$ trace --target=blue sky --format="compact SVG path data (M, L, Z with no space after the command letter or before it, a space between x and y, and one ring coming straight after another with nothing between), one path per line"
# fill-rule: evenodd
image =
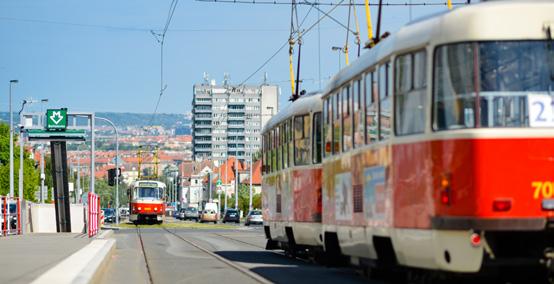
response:
M160 47L148 30L163 28L171 0L97 0L93 1L29 0L1 0L0 5L0 91L0 110L6 111L8 107L7 93L10 79L17 79L21 82L14 89L14 109L18 109L22 99L28 97L49 99L48 107L67 107L71 110L151 113L154 109L160 86ZM192 0L180 0L165 41L164 80L167 87L157 112L170 113L182 113L191 110L192 85L202 81L202 75L205 71L218 82L222 81L224 71L230 74L232 83L240 83L254 71L288 39L290 22L290 5L254 5L196 2ZM325 80L338 71L338 54L331 50L331 46L343 46L346 36L344 28L325 18L320 25L320 47L318 47L318 33L316 28L305 36L302 51L301 77L306 80L302 88L310 91L318 89L318 50L321 50L321 77ZM272 61L247 83L256 84L262 83L263 71L268 73L270 81L278 83L282 88L281 107L290 95L288 76L288 48L284 48ZM394 32L409 21L410 9L406 7L385 7L382 31ZM412 19L446 10L446 6L412 7ZM363 10L361 6L358 11L363 43L368 39ZM340 7L331 14L346 25L348 8ZM303 27L308 27L318 19L318 12L312 8ZM351 61L356 57L353 37L350 36ZM301 19L309 11L309 6L301 6L298 11ZM374 24L377 17L377 8L371 7ZM384 0L393 3L403 3L409 0ZM40 110L40 106L31 106L29 110ZM427 0L436 3L445 1Z

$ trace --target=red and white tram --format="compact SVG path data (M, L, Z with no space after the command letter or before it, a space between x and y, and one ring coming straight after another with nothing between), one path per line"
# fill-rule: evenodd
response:
M345 256L355 265L388 264L452 272L477 273L490 265L545 265L554 271L554 109L554 1L492 1L467 6L411 23L383 41L333 77L322 97L322 147L309 138L305 143L323 152L321 193L315 189L319 181L296 179L294 162L280 169L278 160L283 150L282 133L291 133L280 129L280 115L270 121L264 131L264 178L263 185L266 234L273 242L298 242L297 232L293 227L298 209L321 196L321 230L302 238L318 240L324 251ZM318 113L317 105L306 98L294 102L288 109L310 109L310 113ZM300 156L303 150L295 146L288 150ZM315 185L293 187L309 183Z
M321 230L322 207L321 198L322 183L321 174L321 111L322 105L321 94L313 93L304 96L279 113L268 122L264 129L263 142L264 146L263 159L264 169L262 199L266 235L271 241L269 247L282 247L293 252L312 247L322 247L322 240L318 237Z
M162 182L151 180L139 180L134 182L133 182L129 189L130 211L129 220L135 224L148 221L153 222L161 223L164 221L165 207L165 195L166 185Z

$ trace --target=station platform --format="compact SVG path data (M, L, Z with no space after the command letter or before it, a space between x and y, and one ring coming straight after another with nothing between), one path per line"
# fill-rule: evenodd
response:
M88 283L100 267L104 259L108 257L113 247L114 240L109 238L111 231L105 231L97 237L89 238L87 234L65 233L33 233L4 237L0 237L0 283L44 283L52 281L59 283L73 283L77 282ZM90 275L86 278L88 273L84 273L85 278L80 277L86 269Z

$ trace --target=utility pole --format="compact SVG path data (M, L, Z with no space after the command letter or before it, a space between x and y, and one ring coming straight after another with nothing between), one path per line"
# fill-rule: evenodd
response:
M94 127L94 118L101 120L102 120L108 123L113 127L115 134L116 149L115 166L116 171L115 172L115 181L116 201L116 208L115 212L116 218L116 224L119 224L119 173L120 175L119 166L119 151L118 132L117 128L113 122L106 118L100 117L94 117L94 115L92 119L93 127ZM94 183L92 183L91 187L93 194L94 192ZM90 181L94 181L94 176L92 176ZM94 143L92 143L92 149L94 149ZM92 133L94 134L94 128L93 129ZM91 173L94 174L93 170ZM91 159L94 159L94 155L93 158Z
M9 89L9 121L10 119L9 126L9 157L10 175L9 179L10 189L10 197L14 198L14 163L13 156L14 152L13 145L13 122L12 99L12 84L14 84L18 83L18 80L10 80Z
M253 162L252 151L252 147L250 150L250 178L249 197L249 211L253 210L252 209L252 188L253 170Z
M211 178L211 174L212 173L208 172L208 185L209 197L208 202L212 202L212 197L211 182L212 184Z
M41 146L40 151L40 178L41 182L40 191L40 197L39 199L40 203L44 203L44 184L45 180L44 165L44 150L43 146Z
M78 152L77 159L77 176L76 185L75 189L77 194L79 197L79 202L81 199L81 191L80 174L81 170L80 161L80 156Z
M238 168L238 159L236 155L235 158L235 209L239 210L238 209L238 187L239 183Z
M225 191L224 202L224 206L225 212L228 208L228 191L227 193L228 185L228 169L229 165L228 152L226 153L225 170Z

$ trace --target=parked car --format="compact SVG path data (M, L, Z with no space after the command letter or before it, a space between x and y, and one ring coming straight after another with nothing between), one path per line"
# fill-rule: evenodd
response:
M208 222L214 222L214 224L217 224L218 218L216 211L211 209L206 209L202 211L202 213L200 217L200 221L201 223Z
M263 219L262 212L259 210L253 210L248 213L248 214L245 221L245 225L248 226L252 224L256 224L261 225L263 224Z
M102 209L104 212L104 222L107 223L113 223L116 221L115 210L116 209L110 208L106 208Z
M198 222L199 220L199 213L197 209L193 207L189 207L185 209L181 209L183 210L181 219L186 220L194 220Z
M227 209L225 212L224 218L223 219L223 223L230 222L232 222L239 223L240 221L239 211L235 209Z

